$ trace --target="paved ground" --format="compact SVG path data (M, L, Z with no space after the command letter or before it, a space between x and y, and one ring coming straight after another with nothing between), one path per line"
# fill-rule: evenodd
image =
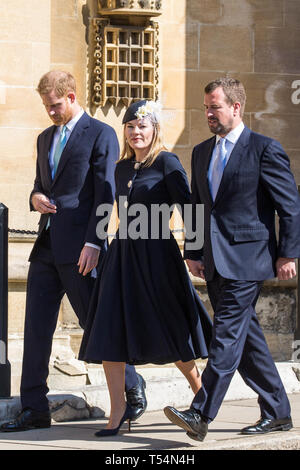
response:
M252 424L258 419L258 407L255 399L237 400L224 402L218 415L214 422L210 424L208 435L203 443L194 441L187 437L184 431L170 423L162 412L146 412L133 426L129 434L125 422L119 435L109 438L95 438L94 433L106 424L106 419L97 420L88 420L59 423L53 422L52 428L18 433L0 433L0 450L84 450L88 451L95 450L106 451L107 459L116 459L105 463L125 463L115 460L123 456L130 457L130 452L117 452L121 451L131 451L136 458L140 455L141 462L150 459L147 463L159 464L159 452L169 451L170 455L176 456L176 451L189 451L188 455L193 459L198 459L200 455L197 451L202 450L291 450L300 449L300 393L295 393L290 395L294 428L287 432L278 432L256 437L239 435L240 429L247 425ZM130 467L140 466L132 460ZM141 453L132 451L146 451Z

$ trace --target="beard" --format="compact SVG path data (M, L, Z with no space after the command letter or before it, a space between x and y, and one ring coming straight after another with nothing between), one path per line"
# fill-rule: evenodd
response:
M231 121L226 125L222 124L217 118L213 118L208 120L208 125L210 130L213 134L220 135L225 135L229 133L231 131L233 123L233 120L229 120Z
M59 126L64 125L69 122L72 118L73 117L72 113L72 109L68 103L67 102L64 111L54 115L50 116L50 118L52 121L54 125Z
M59 126L63 124L63 118L60 116L56 117L51 117L51 119L54 125L55 124L57 126Z

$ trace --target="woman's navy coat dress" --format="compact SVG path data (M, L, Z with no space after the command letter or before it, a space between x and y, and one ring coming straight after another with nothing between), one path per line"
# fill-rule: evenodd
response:
M117 164L115 173L116 187L116 196L120 219L127 210L127 227L130 236L130 223L134 233L140 232L144 238L133 239L124 235L124 219L122 231L120 227L108 250L100 269L91 304L87 323L80 351L80 358L88 362L120 361L132 364L143 364L148 363L161 364L207 357L211 334L211 320L189 278L178 244L170 232L168 237L162 237L162 228L158 233L151 212L151 207L162 204L183 206L190 203L190 191L185 171L176 155L162 151L151 166L147 167L132 160L123 160ZM139 204L143 204L142 211L148 210L148 218L140 219ZM150 237L151 231L156 233L156 239ZM142 220L143 226L137 224ZM136 211L136 218L132 213Z

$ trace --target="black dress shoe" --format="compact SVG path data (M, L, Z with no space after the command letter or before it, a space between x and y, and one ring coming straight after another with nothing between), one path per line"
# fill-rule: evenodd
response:
M251 435L262 434L277 431L287 431L291 429L293 425L291 418L287 417L282 419L270 419L262 418L253 425L246 427L241 430L241 434Z
M30 409L26 409L21 412L17 418L11 421L5 423L1 425L0 430L2 432L17 432L35 429L38 428L49 428L51 425L51 415L49 411L41 412Z
M140 374L137 374L138 378L138 384L126 392L126 401L130 406L133 412L131 420L134 421L140 417L146 410L147 406L147 401L145 393L146 384L143 378Z
M196 410L192 408L181 412L172 407L164 407L164 412L166 416L172 423L177 425L184 429L189 437L195 440L203 441L207 433L208 429L208 424L202 419L200 414Z

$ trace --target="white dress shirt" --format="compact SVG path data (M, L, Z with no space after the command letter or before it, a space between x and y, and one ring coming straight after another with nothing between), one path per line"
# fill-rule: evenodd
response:
M49 162L52 173L54 166L54 155L57 143L63 126L57 126L57 128L54 133L51 145L49 152ZM72 120L71 120L65 125L66 127L66 142L67 142L75 126L84 113L84 109L81 109Z
M225 136L226 140L226 157L225 168L227 164L233 149L240 136L243 131L245 126L243 122L242 121L239 125L232 130ZM214 165L215 160L217 156L217 145L221 137L217 135L216 137L216 141L211 160L207 175L209 183L210 188L211 190L211 178L212 172Z
M51 146L49 152L49 162L51 170L51 172L53 171L54 163L54 155L56 146L63 126L58 126L54 133ZM67 142L75 126L84 113L84 109L82 109L76 114L77 115L73 118L66 124L65 125L67 129L66 132L66 142ZM100 250L100 246L87 242L86 241L85 246L89 246L97 249Z

